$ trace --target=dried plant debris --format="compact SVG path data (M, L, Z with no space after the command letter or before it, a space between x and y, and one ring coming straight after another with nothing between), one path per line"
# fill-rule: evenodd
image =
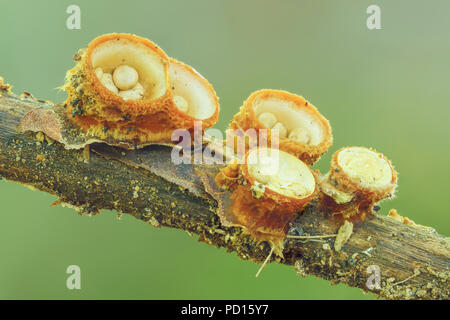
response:
M173 143L148 143L142 144L124 141L109 137L106 138L85 132L75 124L67 119L64 104L57 104L50 107L43 107L33 109L24 115L19 124L19 130L23 132L29 131L34 132L42 132L47 136L60 143L67 149L82 149L87 145L102 142L112 146L116 146L125 149L133 150L137 148L142 148L149 145L154 144L160 145L173 146Z
M10 93L11 91L12 86L4 82L4 78L0 76L0 95L1 97L2 93Z
M134 144L125 144L119 141L114 141L113 139L103 140L101 138L90 135L86 135L82 130L66 119L64 104L57 104L49 108L37 108L30 111L21 119L19 126L20 131L24 132L28 131L37 132L41 132L58 142L64 145L65 149L81 149L90 144L97 142L102 142L127 148L134 148Z
M174 147L162 145L153 145L137 150L126 150L109 146L104 144L96 144L92 147L92 151L97 153L109 159L114 159L133 167L145 169L158 176L170 182L174 183L200 197L209 197L208 193L204 191L203 185L193 166L188 164L175 164L169 160Z
M340 251L345 243L348 241L351 236L353 232L353 223L348 221L345 221L343 225L339 228L337 236L335 241L334 246L335 251Z

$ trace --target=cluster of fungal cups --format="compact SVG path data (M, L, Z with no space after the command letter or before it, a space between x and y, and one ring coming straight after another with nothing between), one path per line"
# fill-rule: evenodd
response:
M68 94L66 105L68 118L87 134L101 139L112 138L118 141L132 142L144 145L161 142L170 142L173 131L179 129L193 130L195 121L200 122L203 130L214 125L218 118L219 108L218 99L213 88L208 81L191 67L181 62L167 56L165 52L150 40L129 34L106 34L95 39L75 56L77 64L67 72L64 88Z
M374 150L362 147L351 147L338 150L332 158L330 171L324 175L310 168L333 143L331 127L327 119L310 103L302 97L285 91L265 89L255 92L248 97L230 123L230 129L246 131L250 129L264 129L267 135L258 135L256 147L244 141L245 158L242 164L232 163L219 172L214 179L218 186L231 192L231 207L218 213L223 224L242 227L259 241L269 241L277 254L282 255L283 244L289 225L310 202L316 199L322 207L333 213L340 213L347 219L370 212L376 202L392 196L396 188L397 174L389 161L381 154ZM194 130L194 124L198 121L202 130L212 126L218 120L219 104L213 88L206 79L188 65L167 56L164 51L149 40L131 34L106 34L95 39L75 56L77 64L67 72L65 86L68 96L66 104L67 117L87 134L100 139L110 138L124 142L132 142L142 145L170 141L172 133L177 129ZM271 137L278 137L277 146L271 145ZM267 138L263 145L261 137Z
M261 90L252 94L244 103L229 125L231 129L267 129L270 136L276 129L279 137L279 149L256 146L247 146L244 164L232 163L216 175L216 184L231 192L232 208L220 217L228 224L241 226L259 241L269 241L280 256L289 225L311 201L316 200L321 207L333 213L339 213L346 219L357 217L363 218L366 213L370 212L376 202L392 196L396 187L397 175L390 162L382 155L371 149L360 147L343 148L336 152L332 158L330 171L324 175L310 168L332 144L332 137L330 124L318 111L314 106L302 97L281 90Z

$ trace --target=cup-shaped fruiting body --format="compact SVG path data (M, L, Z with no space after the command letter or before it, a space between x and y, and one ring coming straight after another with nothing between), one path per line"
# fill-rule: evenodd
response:
M200 121L203 129L209 128L217 122L219 113L219 107L218 98L211 84L199 73L191 67L173 58L169 58L169 73L170 85L173 95L171 102L172 106L171 116L172 122L180 128L193 128L195 121Z
M329 122L319 113L317 109L302 97L285 91L277 90L265 89L254 92L243 104L239 112L234 117L230 124L230 129L240 129L245 132L249 129L263 129L278 130L279 142L279 149L294 155L306 163L311 164L317 161L323 153L325 153L332 144L332 134Z
M68 96L66 103L68 117L87 133L100 138L111 137L120 141L130 141L142 143L169 141L175 129L192 129L194 120L209 120L204 127L212 126L217 119L218 109L217 97L208 82L198 74L189 78L185 75L190 71L189 67L169 59L165 52L150 40L129 34L106 34L95 39L83 50L78 53L76 66L67 72L65 86ZM177 102L183 99L191 106L191 112L181 113L177 107ZM173 86L180 82L181 77L186 88L174 97ZM172 71L175 62L189 71ZM173 80L169 77L173 74ZM203 108L209 110L203 112Z
M241 226L259 241L268 241L272 243L277 253L281 255L283 244L289 222L294 221L298 214L317 194L316 181L308 165L290 154L276 149L256 147L247 152L244 163L240 165L233 163L221 171L216 177L216 183L220 186L231 191L232 207L228 217L222 217L233 225Z
M330 171L324 176L321 184L320 184L322 192L332 198L336 204L341 205L351 204L351 207L356 207L358 211L348 212L344 215L348 216L370 210L374 204L382 200L393 196L397 185L397 173L389 160L383 154L379 153L372 149L363 147L347 147L339 150L333 154L331 162Z
M83 129L93 135L105 138L109 136L124 140L150 141L170 137L164 115L168 113L168 107L172 98L169 81L169 59L162 49L149 40L130 34L107 34L99 37L90 42L87 48L80 51L76 59L78 61L74 68L67 72L65 86L68 96L66 103L68 116ZM143 130L142 125L148 126L149 121L153 123L152 130Z

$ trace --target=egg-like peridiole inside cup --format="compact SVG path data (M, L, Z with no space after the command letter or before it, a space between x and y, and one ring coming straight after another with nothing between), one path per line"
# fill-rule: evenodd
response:
M288 152L306 163L310 165L317 161L323 153L325 153L332 144L332 138L331 127L327 119L322 116L315 107L302 97L282 90L263 89L252 93L243 104L239 112L234 117L230 124L230 129L240 129L244 131L251 129L264 129L269 130L271 134L277 131L279 139L279 149Z
M109 74L113 75L114 83L119 90L131 90L138 82L143 88L143 95L140 99L147 100L154 100L163 96L167 90L166 62L161 57L161 52L154 44L149 41L137 41L132 37L126 37L120 35L96 44L91 44L88 48L90 56L90 62L94 70L102 70L103 74ZM123 76L127 76L127 70L130 77L137 77L132 86L128 86L122 87L117 80L122 79L122 83L126 80ZM117 77L123 74L122 78ZM119 73L122 69L124 71Z
M76 63L75 67L67 71L64 88L68 94L65 106L67 117L84 131L89 137L103 140L108 139L114 143L127 142L143 146L154 143L172 143L172 134L179 129L200 132L195 125L196 121L202 122L201 130L211 127L218 120L219 104L214 90L207 80L189 66L168 57L162 49L150 40L131 34L114 33L102 35L91 41L86 49L81 49L75 57Z
M297 140L297 136L295 136L295 141L314 146L316 146L323 142L326 134L326 125L321 121L317 115L312 112L309 108L301 107L305 105L296 103L295 99L289 99L285 96L267 96L263 95L260 97L255 99L253 103L253 108L256 115L258 118L262 115L272 114L286 129L288 134L286 135L293 137L292 132L303 131L305 137L300 141Z

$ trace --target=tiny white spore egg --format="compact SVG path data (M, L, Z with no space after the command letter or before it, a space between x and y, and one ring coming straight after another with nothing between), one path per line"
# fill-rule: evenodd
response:
M118 89L117 88L114 84L113 82L112 75L109 73L103 73L101 80L102 83L106 88L112 92L117 94L118 93Z
M136 86L139 77L137 72L133 67L126 65L121 65L114 70L113 75L113 80L116 87L121 90L129 90Z
M185 113L187 113L189 110L188 102L182 97L177 95L176 94L173 98L173 100L175 104L178 108L180 110Z
M277 122L277 119L275 115L269 112L264 112L259 115L258 120L262 123L268 128L272 128Z

